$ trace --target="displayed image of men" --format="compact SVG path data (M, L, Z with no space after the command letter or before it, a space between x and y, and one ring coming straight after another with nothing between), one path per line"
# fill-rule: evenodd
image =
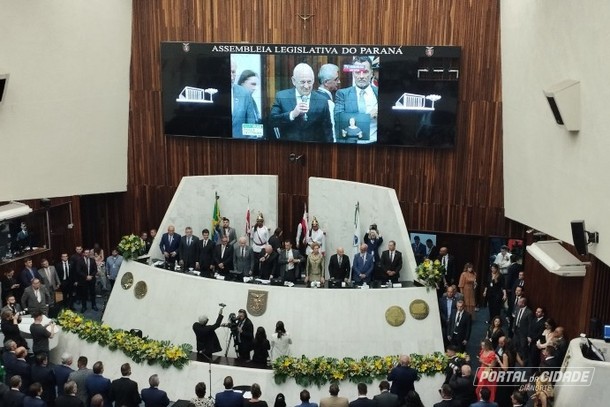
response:
M198 321L193 324L192 328L196 336L197 350L198 355L203 355L203 361L209 361L211 358L213 353L220 352L222 349L215 330L221 326L223 315L224 304L222 304L219 311L217 318L214 324L208 326L209 318L205 315L200 316Z
M238 84L236 80L237 70L237 63L231 59L231 101L232 123L232 134L233 138L244 138L243 131L243 124L252 124L257 123L258 119L255 102L250 91Z
M280 140L322 142L332 142L333 138L329 107L327 98L314 90L315 79L313 69L307 63L301 63L295 66L291 80L294 88L280 90L276 95L270 114L270 123L274 130L274 136Z
M373 143L377 141L378 94L378 88L372 85L373 72L371 59L366 56L359 56L354 59L351 64L354 85L347 88L339 89L335 96L335 123L339 124L346 121L342 116L345 113L354 114L358 113L367 115L370 119L369 131L363 133L368 133L368 139L359 139L357 143Z

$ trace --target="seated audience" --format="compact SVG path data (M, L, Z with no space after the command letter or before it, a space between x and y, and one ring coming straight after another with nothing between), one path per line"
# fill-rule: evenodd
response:
M196 407L214 407L214 401L210 398L206 398L206 384L203 382L198 382L195 387L195 391L196 397L192 398L189 402ZM237 393L230 390L234 395L239 395L239 407L241 407L242 399L241 393ZM224 405L221 401L221 406L228 407L230 405ZM237 407L237 402L233 406ZM225 381L226 384L226 378Z
M233 380L231 376L226 376L223 382L224 391L216 393L215 400L215 407L242 407L243 401L242 393L233 391ZM205 383L204 386L205 389Z
M398 396L390 392L390 385L388 381L382 380L379 385L380 394L375 395L373 398L377 405L377 407L398 407L399 405Z
M338 396L340 390L338 383L332 383L329 387L329 397L322 398L319 403L320 407L348 407L349 403L348 399L344 397Z
M357 383L358 398L354 400L349 403L349 407L376 407L376 402L371 399L367 398L367 385L364 383Z
M305 389L300 392L299 398L300 397L301 404L300 404L294 407L318 407L317 403L310 402L310 394L308 390Z

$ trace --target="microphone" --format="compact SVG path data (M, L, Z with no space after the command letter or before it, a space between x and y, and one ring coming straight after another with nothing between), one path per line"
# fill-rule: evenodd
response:
M307 103L308 103L308 96L306 95L302 95L301 98L302 102ZM304 121L308 121L308 118L307 113L304 113L303 118Z
M219 306L224 308L225 306L226 308L226 304L224 303L219 303Z

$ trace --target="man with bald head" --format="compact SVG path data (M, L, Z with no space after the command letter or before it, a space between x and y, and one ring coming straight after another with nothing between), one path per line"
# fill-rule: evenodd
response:
M409 391L415 390L414 383L417 379L417 371L410 367L410 357L407 355L401 355L400 357L399 364L391 370L387 378L388 381L392 382L390 392L397 395L399 400L399 405L403 405L406 396Z
M368 246L365 244L361 244L359 253L355 255L352 268L352 280L357 284L370 283L372 276L374 263L373 259L373 255L368 253Z
M273 136L281 140L315 142L332 142L332 126L327 98L314 91L315 78L313 70L307 63L300 63L293 69L292 83L295 88L280 90L276 95L275 101L271 109L270 122L275 131Z
M350 273L350 261L349 257L345 255L343 247L338 247L335 254L330 257L328 269L329 269L329 275L331 280L345 281L346 282L348 281Z
M167 233L163 233L160 244L160 249L165 259L166 267L173 270L176 262L179 258L178 254L181 238L179 234L175 233L175 227L169 224Z

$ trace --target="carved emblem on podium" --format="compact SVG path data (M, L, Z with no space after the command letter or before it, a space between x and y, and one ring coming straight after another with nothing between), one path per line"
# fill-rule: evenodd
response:
M134 294L137 299L142 299L147 293L147 285L145 281L140 281L136 283L134 290Z
M122 276L121 281L121 287L126 290L127 290L132 287L134 279L133 275L131 272L127 272Z
M247 310L250 315L255 316L260 316L264 314L266 310L268 297L268 292L260 290L248 290L247 306Z
M402 325L405 321L406 315L405 311L399 306L390 306L385 313L385 317L388 324L395 327Z
M409 310L412 317L417 320L422 320L426 318L429 314L429 307L425 300L417 299L412 301L409 307Z

